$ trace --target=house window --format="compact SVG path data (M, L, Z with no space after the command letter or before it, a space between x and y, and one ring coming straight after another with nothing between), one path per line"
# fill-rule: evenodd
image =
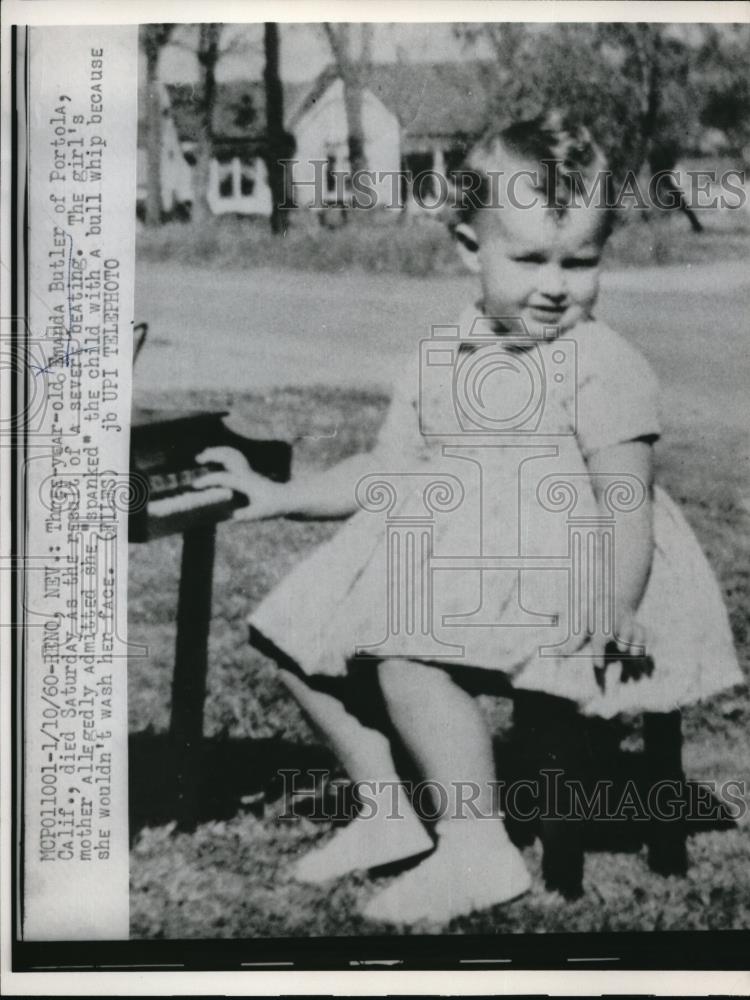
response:
M249 197L254 194L255 186L255 170L252 165L243 163L241 167L240 182L240 192L243 197Z
M402 158L401 191L402 204L411 196L414 202L421 207L433 203L435 196L435 179L433 169L433 154L429 152L413 152L405 154Z
M228 162L218 162L218 192L220 198L230 198L234 197L234 180L231 160Z
M453 176L462 166L464 162L467 148L467 144L457 144L446 150L444 155L445 159L445 168L448 176Z
M326 164L325 180L326 180L326 194L332 194L336 192L337 185L336 176L336 169L337 159L335 154L328 154Z

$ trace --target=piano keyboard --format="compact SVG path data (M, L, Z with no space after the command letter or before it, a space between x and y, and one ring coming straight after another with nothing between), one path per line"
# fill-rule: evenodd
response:
M168 472L152 473L149 478L149 490L151 497L156 498L168 497L193 489L196 482L210 471L222 469L219 465L211 464L211 466L205 465L199 465Z
M226 487L208 487L199 491L195 489L174 495L151 500L148 504L148 517L163 518L201 508L233 501L233 491Z
M209 487L202 490L193 489L182 493L149 501L145 511L149 539L176 533L181 533L202 525L219 523L231 519L234 510L243 505L241 495L233 492L230 488L220 487Z

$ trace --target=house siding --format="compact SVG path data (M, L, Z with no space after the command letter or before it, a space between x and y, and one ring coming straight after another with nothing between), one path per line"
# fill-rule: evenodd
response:
M332 157L337 171L349 172L348 139L342 81L337 78L322 95L298 120L294 126L294 133L297 145L293 175L293 191L295 202L303 206L312 206L320 192L315 180L323 175L323 168L314 164ZM399 171L400 147L399 125L394 115L372 94L366 90L363 96L363 125L366 161L369 169L380 174ZM376 178L373 185L379 204L389 204L392 200L393 181L390 177Z

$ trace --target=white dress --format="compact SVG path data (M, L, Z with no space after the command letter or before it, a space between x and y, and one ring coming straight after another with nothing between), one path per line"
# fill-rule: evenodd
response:
M716 579L690 528L674 502L657 486L653 498L654 552L648 583L636 616L645 629L654 671L635 680L620 681L618 669L609 669L605 692L597 685L581 612L580 588L595 587L612 565L599 547L616 537L618 519L644 499L642 485L621 475L604 484L605 518L594 498L586 457L605 446L659 435L658 384L644 357L598 320L583 323L560 338L519 352L472 311L463 317L458 338L432 339L399 380L372 458L373 475L353 487L361 507L334 537L301 562L250 615L251 634L261 648L275 647L308 674L342 675L356 656L393 656L503 672L514 688L550 693L575 701L583 712L608 718L626 711L666 711L709 696L743 681L734 651L727 615ZM581 639L576 655L559 657L553 649L572 633Z

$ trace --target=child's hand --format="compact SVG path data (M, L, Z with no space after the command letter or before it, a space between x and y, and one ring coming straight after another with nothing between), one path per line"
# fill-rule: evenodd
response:
M644 673L650 674L654 668L651 659L645 655L646 636L644 628L635 620L634 612L621 612L617 619L614 639L609 635L598 633L589 634L587 641L589 647L595 678L599 687L604 691L606 686L606 674L608 666L614 663L621 664L621 680L636 679ZM585 643L581 636L571 637L556 650L559 656L571 656L579 653Z
M593 666L596 682L603 692L606 690L606 677L607 667L613 663L620 663L620 680L638 679L643 673L650 674L653 668L653 663L645 654L645 629L636 621L633 612L625 612L617 617L614 639L600 634L590 637L594 658Z
M205 450L195 458L200 464L215 463L225 466L223 471L210 471L194 482L195 488L226 487L247 497L249 504L234 511L233 520L257 520L280 516L285 513L281 499L283 487L254 472L245 458L238 450L228 447L213 447Z
M636 620L632 611L618 615L615 627L615 634L614 639L610 636L599 633L592 634L589 639L593 655L593 664L596 669L603 669L605 665L605 656L609 659L607 647L610 643L619 652L628 656L635 657L643 656L645 652L645 632L643 628Z

